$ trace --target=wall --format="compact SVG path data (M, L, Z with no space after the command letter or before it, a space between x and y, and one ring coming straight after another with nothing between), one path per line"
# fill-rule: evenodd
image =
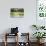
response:
M4 32L9 32L9 30L7 30L9 28L18 26L19 27L19 32L30 32L30 36L32 36L32 29L30 27L32 24L36 24L36 0L0 0L0 34L3 34ZM10 17L10 8L24 8L24 18L12 18ZM6 31L7 30L7 31Z

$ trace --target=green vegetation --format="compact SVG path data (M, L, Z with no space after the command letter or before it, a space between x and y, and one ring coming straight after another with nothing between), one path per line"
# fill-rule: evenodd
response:
M24 9L22 8L11 8L11 12L24 12Z
M22 12L11 12L11 14L10 12L11 16L23 16L25 14Z
M42 26L32 25L33 28L36 28L36 30L43 29L45 29L45 26Z
M46 38L43 36L46 36L46 33L44 32L35 32L33 35L38 39Z

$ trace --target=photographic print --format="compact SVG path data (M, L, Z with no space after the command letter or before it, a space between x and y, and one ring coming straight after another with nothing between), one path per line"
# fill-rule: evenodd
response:
M39 18L41 18L44 17L42 18L46 17L46 0L45 1L43 0L38 0L37 3L37 16L38 14Z
M22 8L11 8L10 11L10 16L13 17L23 17L24 15L24 9Z

